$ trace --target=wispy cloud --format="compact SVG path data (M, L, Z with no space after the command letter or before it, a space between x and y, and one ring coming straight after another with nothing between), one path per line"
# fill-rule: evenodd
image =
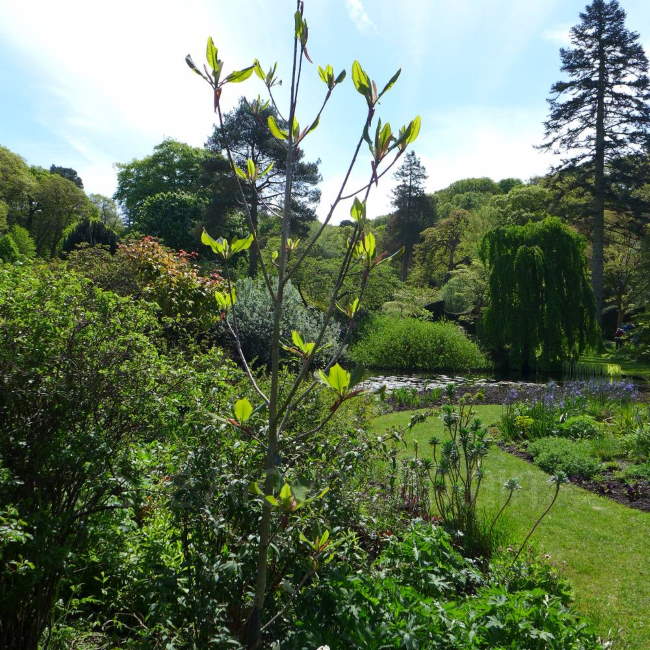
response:
M349 15L359 31L366 33L376 31L376 26L369 16L363 4L362 0L346 0L346 7Z
M563 24L545 30L542 34L543 38L561 46L567 46L571 44L570 35L571 25Z

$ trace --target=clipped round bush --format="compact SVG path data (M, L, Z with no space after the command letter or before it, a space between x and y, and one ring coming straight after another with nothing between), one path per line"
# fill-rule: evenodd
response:
M578 415L570 417L560 425L558 433L563 437L569 438L573 440L590 439L598 438L602 436L602 430L600 424L592 417L588 415Z
M551 475L562 471L569 476L582 479L591 479L600 471L600 463L597 459L590 455L589 451L582 443L558 437L550 436L529 443L528 450L534 458L534 462L543 470Z
M412 370L435 370L439 369L466 370L480 369L488 366L488 361L477 345L471 341L460 327L450 322L429 322L411 318L400 318L392 316L378 315L370 318L361 329L359 338L349 351L350 358L356 363L365 367L376 368Z

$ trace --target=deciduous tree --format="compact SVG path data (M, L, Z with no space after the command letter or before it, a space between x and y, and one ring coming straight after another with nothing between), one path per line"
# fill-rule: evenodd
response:
M506 226L495 229L485 236L481 250L481 258L489 270L489 303L483 317L483 330L486 341L491 347L498 359L526 372L540 366L547 368L555 367L568 359L575 359L592 339L595 323L592 292L587 277L584 239L557 218L548 218L538 222L530 222L523 226Z

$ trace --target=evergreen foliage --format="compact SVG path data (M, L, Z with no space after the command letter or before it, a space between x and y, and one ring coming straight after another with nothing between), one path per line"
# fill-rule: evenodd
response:
M259 170L271 169L260 177L254 185L244 184L243 189L247 199L252 223L255 230L259 229L261 217L276 214L282 202L286 175L286 145L271 134L267 126L268 117L275 119L281 129L287 128L276 109L268 103L257 100L250 102L242 97L237 107L225 115L221 127L217 126L206 145L209 150L221 155L228 146L234 161L241 169L245 169L250 158ZM297 147L292 179L292 207L291 234L295 237L306 237L310 223L316 220L315 207L320 199L320 191L316 186L321 180L317 162L305 162L303 150ZM254 277L258 267L258 253L256 245L248 248L249 260L248 276Z
M595 327L592 292L588 282L583 238L566 226L557 218L547 218L540 222L530 222L523 226L505 226L497 228L486 235L481 246L481 257L489 270L489 304L483 316L483 330L486 340L500 360L526 371L536 367L550 368L557 366L567 359L577 359L579 354L593 338Z
M435 211L432 203L425 193L424 184L427 178L426 170L413 150L406 155L404 161L394 176L398 184L393 190L393 204L395 211L389 218L387 231L395 247L404 246L404 252L401 259L401 280L405 281L412 261L414 245L420 240L420 234L423 229L432 224L435 218Z
M412 318L378 315L372 317L363 326L359 340L351 347L349 355L354 362L364 367L371 368L414 370L437 370L441 369L462 370L473 370L488 367L487 360L476 344L470 340L458 325L448 322L431 322Z
M163 192L147 197L142 203L134 222L135 229L148 235L161 239L164 244L174 249L193 250L197 248L198 238L193 234L202 217L207 202L197 195L180 191L173 192Z
M570 80L557 82L551 87L550 113L545 125L546 142L541 147L557 153L571 152L571 156L563 160L558 169L582 169L581 181L588 186L593 199L592 214L592 282L597 313L601 312L603 300L603 264L605 199L608 185L607 163L622 156L646 151L650 141L650 82L648 78L648 61L637 34L625 28L625 12L616 0L593 0L580 15L581 22L571 29L571 48L561 48L562 71L568 74Z

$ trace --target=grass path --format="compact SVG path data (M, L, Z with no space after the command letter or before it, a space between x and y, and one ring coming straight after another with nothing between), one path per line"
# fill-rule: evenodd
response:
M650 514L629 508L572 485L563 486L555 507L534 534L532 541L538 552L551 555L551 560L572 583L575 589L576 608L590 618L601 635L617 640L613 648L631 650L650 650ZM495 447L486 460L486 475L481 502L485 508L496 509L504 499L503 483L514 476L519 479L523 489L516 493L508 512L507 524L514 543L521 541L538 515L543 511L552 496L553 486L548 483L549 476L536 467ZM418 425L413 429L412 436L419 441L421 453L429 449L426 443L431 434L442 434L442 423L434 417L430 422ZM381 416L373 421L373 428L378 432L405 425L413 412L402 412ZM485 424L497 423L501 406L477 406L478 414Z

